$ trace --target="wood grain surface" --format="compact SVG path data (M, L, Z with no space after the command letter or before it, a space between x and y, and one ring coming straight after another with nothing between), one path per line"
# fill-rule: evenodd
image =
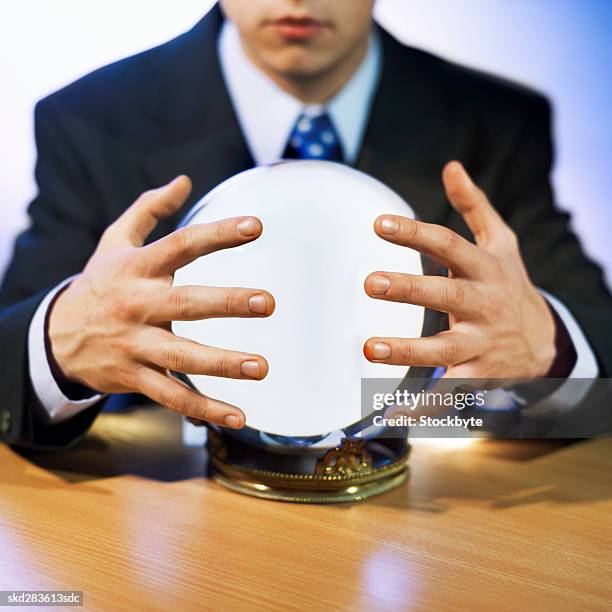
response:
M120 414L102 414L89 435L75 448L61 453L24 455L0 445L0 590L83 590L86 610L572 610L611 610L612 602L612 439L568 443L526 441L508 442L478 441L468 445L421 442L413 449L410 480L405 487L358 505L304 506L252 499L227 491L204 476L206 457L201 449L185 449L180 442L180 417L152 406Z

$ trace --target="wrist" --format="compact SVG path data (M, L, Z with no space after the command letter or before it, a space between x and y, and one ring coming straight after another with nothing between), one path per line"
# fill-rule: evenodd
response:
M528 338L532 348L534 368L533 378L542 378L547 376L553 365L557 356L556 337L556 328L555 319L546 299L536 291L536 314L533 318L534 323L531 328L531 332Z
M80 381L71 368L71 364L74 360L75 348L79 343L75 332L80 327L72 311L68 306L70 299L70 289L73 283L69 283L59 291L49 305L45 320L45 332L44 336L46 356L54 378L65 395L73 397L76 391L80 395L77 389L71 389L72 385L81 389L85 388L84 381Z
M566 378L570 376L576 364L578 356L574 343L565 325L554 306L546 299L547 306L553 317L555 326L555 358L547 372L546 377L551 378Z

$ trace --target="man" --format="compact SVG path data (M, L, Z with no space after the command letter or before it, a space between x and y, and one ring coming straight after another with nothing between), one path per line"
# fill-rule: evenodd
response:
M448 277L372 273L364 287L372 298L419 304L448 315L449 329L430 337L415 339L372 338L363 349L372 361L402 365L444 366L449 376L500 378L609 375L612 370L612 308L600 269L586 259L563 214L554 208L548 177L552 159L548 103L537 94L402 45L372 24L373 0L225 0L212 11L188 33L164 45L102 69L41 101L36 110L38 196L29 208L33 224L17 241L14 257L2 287L0 325L3 402L0 423L2 440L21 445L65 445L82 435L96 416L106 393L137 391L176 411L228 427L242 428L245 418L239 408L195 393L168 374L168 370L240 378L263 379L269 368L264 356L205 347L171 335L171 321L219 316L264 317L273 313L275 300L265 289L171 288L173 271L200 256L257 239L263 229L258 219L247 217L175 231L176 223L197 200L226 177L279 157L331 159L351 164L386 183L410 202L422 221L383 216L374 225L380 238L424 252L449 270Z

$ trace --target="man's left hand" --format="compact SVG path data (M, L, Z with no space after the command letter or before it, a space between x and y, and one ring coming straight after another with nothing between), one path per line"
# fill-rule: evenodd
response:
M476 186L460 163L451 161L443 170L443 180L447 196L452 205L462 216L474 236L476 245L447 228L396 216L385 215L378 218L374 225L375 232L386 241L412 248L435 259L449 270L449 277L421 276L392 272L374 272L365 281L365 291L371 298L418 305L449 313L449 329L434 336L413 339L375 337L368 340L363 348L366 356L371 362L410 366L443 366L447 368L446 376L456 378L505 379L527 379L546 376L555 358L555 325L553 316L545 300L531 282L522 259L516 235L497 213L482 190Z

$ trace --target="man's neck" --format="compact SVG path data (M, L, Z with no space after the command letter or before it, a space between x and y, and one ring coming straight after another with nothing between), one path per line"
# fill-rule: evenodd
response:
M326 104L347 84L366 56L369 44L369 36L366 36L360 45L356 46L348 55L326 72L317 74L309 77L283 74L273 70L258 59L244 43L243 49L248 58L264 73L282 89L305 104Z

